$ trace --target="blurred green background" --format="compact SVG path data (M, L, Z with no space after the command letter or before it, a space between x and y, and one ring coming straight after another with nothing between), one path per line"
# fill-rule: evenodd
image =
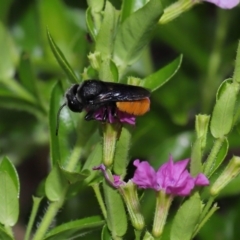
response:
M58 79L66 77L54 58L49 46L46 31L47 27L80 79L84 67L88 66L87 54L95 49L89 38L85 22L86 1L68 0L21 0L2 0L0 4L0 153L1 157L7 155L17 167L20 178L21 186L20 203L21 207L19 221L15 229L16 239L21 239L27 223L32 203L31 196L35 194L39 184L49 172L49 147L48 114L50 94L54 84ZM156 29L151 45L145 50L140 60L131 67L129 75L140 77L145 77L171 61L182 53L184 57L182 66L173 79L152 95L151 111L143 117L137 119L137 125L133 132L133 140L130 151L130 159L147 159L156 167L168 159L169 154L173 155L175 160L179 160L190 156L191 145L194 138L194 122L195 114L201 113L210 114L215 100L215 95L218 87L223 80L232 76L239 36L240 9L222 10L210 4L205 3L198 5L193 9L171 22ZM219 204L221 208L202 230L197 239L235 240L239 239L240 230L238 226L240 218L240 180L236 179L219 198ZM82 194L68 201L57 219L58 224L72 219L99 214L97 203L91 190L86 189ZM230 145L229 155L226 161L234 154L239 155L240 142L238 133L235 129L229 137ZM146 204L144 209L151 225L152 206ZM121 5L121 0L112 0L113 5L119 9ZM163 0L164 7L174 1ZM209 140L210 148L213 140ZM41 210L44 211L44 205Z

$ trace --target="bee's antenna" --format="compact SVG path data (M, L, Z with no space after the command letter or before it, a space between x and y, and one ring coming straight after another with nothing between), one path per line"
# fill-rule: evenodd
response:
M61 111L63 108L64 107L68 104L64 103L59 109L57 115L56 128L56 137L58 135L59 125L60 121L59 120Z

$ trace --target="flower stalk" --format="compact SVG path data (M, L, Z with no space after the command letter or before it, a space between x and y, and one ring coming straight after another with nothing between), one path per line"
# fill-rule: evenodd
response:
M161 234L162 235L164 227L169 210L170 207L174 196L166 194L164 191L159 191L158 193L157 191L156 205L154 217L154 219L152 233L155 238L160 238Z

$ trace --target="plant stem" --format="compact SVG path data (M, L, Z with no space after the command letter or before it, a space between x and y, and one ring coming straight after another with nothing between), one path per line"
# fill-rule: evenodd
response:
M92 185L92 187L95 193L99 204L103 215L106 220L107 218L107 213L103 199L99 188L99 184L96 184Z
M38 229L37 230L36 234L34 235L33 240L41 240L43 239L46 232L51 224L53 219L57 213L59 209L60 208L61 208L64 202L64 200L60 201L58 201L50 203L49 207L48 207L47 211L44 216ZM65 190L67 190L66 188ZM63 195L65 195L64 193Z
M26 233L24 239L25 240L29 240L31 232L32 232L32 228L34 223L34 221L36 217L39 206L42 199L43 198L33 197L33 206L30 217L27 227Z

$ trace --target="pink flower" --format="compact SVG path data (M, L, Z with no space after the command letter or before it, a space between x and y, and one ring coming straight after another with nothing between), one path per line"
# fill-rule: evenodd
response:
M205 175L201 174L197 175L197 177L192 177L186 168L189 162L189 159L184 160L174 163L172 158L170 155L169 161L162 165L156 172L149 164L149 163L145 161L141 162L135 159L134 164L137 168L134 174L132 181L141 188L151 188L157 191L163 191L168 194L181 196L185 196L189 195L192 189L196 186L204 186L209 184L209 182Z
M104 116L107 112L107 119L109 123L113 123L117 122L126 123L131 125L135 125L135 119L136 119L134 115L131 115L127 113L120 111L116 108L116 109L112 107L103 107L99 109L94 113L94 115L95 119L101 121L104 119Z
M240 0L204 0L202 1L206 1L214 4L221 8L226 9L230 9L238 5L240 1Z

